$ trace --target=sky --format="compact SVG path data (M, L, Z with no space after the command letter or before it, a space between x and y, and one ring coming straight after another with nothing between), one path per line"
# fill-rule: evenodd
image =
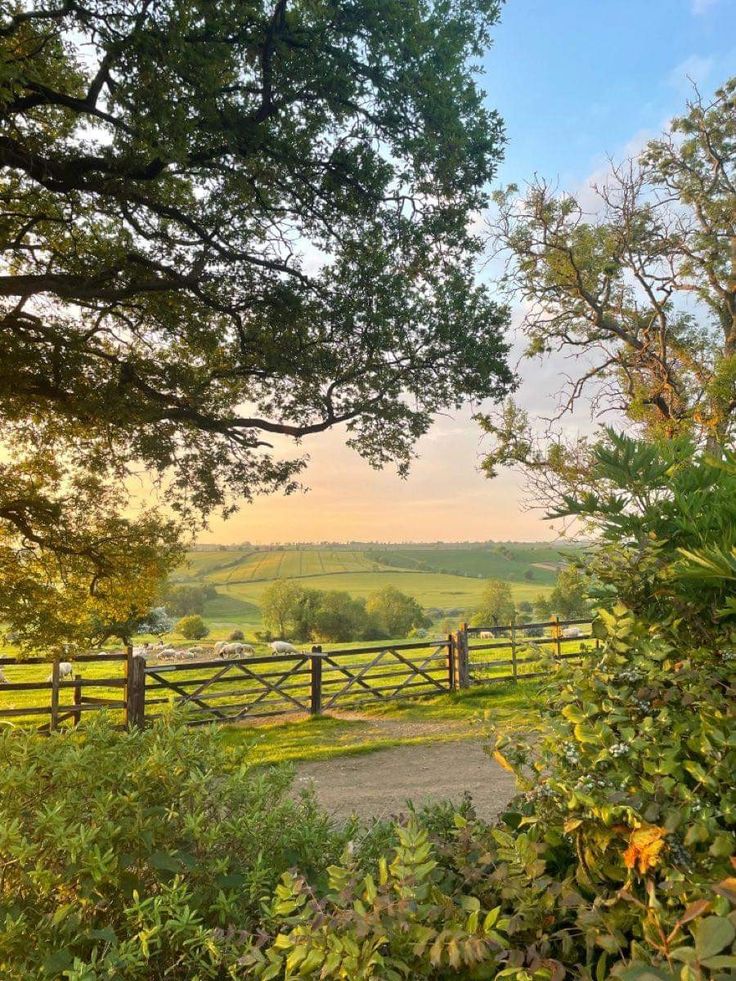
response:
M682 111L693 80L705 95L736 72L736 0L508 0L483 67L488 104L500 111L505 121L508 144L496 183L523 183L538 174L575 193L605 172L608 159L630 156L666 126L669 119ZM343 444L344 434L339 429L304 442L300 449L309 455L305 494L265 497L245 506L229 521L214 520L201 542L379 541L548 540L556 538L559 530L525 505L521 478L507 472L491 481L480 475L481 435L469 409L440 419L417 446L419 457L405 481L389 469L377 473ZM524 361L519 367L522 383L516 399L532 413L550 413L560 381L559 364ZM591 426L589 416L584 411L565 424L570 431Z

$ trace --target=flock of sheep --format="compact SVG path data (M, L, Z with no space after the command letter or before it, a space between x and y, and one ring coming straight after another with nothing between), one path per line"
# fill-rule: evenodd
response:
M175 648L161 642L153 645L149 643L134 648L133 653L147 660L164 661L175 661L205 659L213 655L225 660L256 655L255 648L251 645L239 642L220 641L211 648L207 647L185 649ZM278 655L293 653L301 653L290 642L278 640L269 645L273 654ZM62 660L59 664L59 680L66 681L75 679L75 663ZM11 684L10 680L0 667L0 685ZM53 671L46 679L47 683L53 681ZM109 652L99 651L98 654L102 655Z

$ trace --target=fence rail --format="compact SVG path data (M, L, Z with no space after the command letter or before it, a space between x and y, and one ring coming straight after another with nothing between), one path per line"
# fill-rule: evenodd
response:
M557 659L580 656L589 641L599 644L588 631L569 636L570 630L591 623L591 619L555 620L539 623L462 627L445 639L366 646L348 650L300 652L288 654L151 664L133 653L83 656L73 662L77 675L69 680L61 676L60 664L42 659L0 658L0 667L17 666L32 676L23 681L0 678L0 722L34 724L42 732L52 732L67 724L76 725L89 713L110 710L121 727L139 727L161 716L173 705L185 711L188 724L229 723L294 713L314 715L340 708L357 708L365 704L445 693L476 684L538 676L546 649ZM119 663L123 670L117 677L81 675L89 663Z

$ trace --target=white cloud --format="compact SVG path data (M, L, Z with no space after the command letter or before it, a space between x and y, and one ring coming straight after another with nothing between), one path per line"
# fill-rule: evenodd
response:
M699 86L704 86L712 76L716 60L712 57L706 57L694 54L685 59L672 69L667 78L668 84L679 92L688 96L692 95L692 89L693 83Z

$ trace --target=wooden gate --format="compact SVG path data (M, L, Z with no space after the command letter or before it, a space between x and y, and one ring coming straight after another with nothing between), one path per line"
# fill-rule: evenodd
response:
M446 693L452 688L452 674L450 644L444 641L434 644L427 655L427 644L405 644L387 647L371 647L322 655L322 709L327 710L346 703L357 705L368 701L389 700L416 695ZM366 655L374 655L362 664L358 659ZM411 657L419 651L421 656Z
M139 725L156 718L171 704L185 711L189 724L228 723L289 713L318 713L343 706L356 707L368 701L381 701L449 692L454 685L453 644L449 640L361 648L340 651L291 654L144 666L132 671L130 723Z
M150 666L145 667L145 703L140 707L136 725L162 715L162 707L171 703L186 710L189 723L237 722L250 717L263 717L293 712L311 712L311 654L298 654L197 662Z

